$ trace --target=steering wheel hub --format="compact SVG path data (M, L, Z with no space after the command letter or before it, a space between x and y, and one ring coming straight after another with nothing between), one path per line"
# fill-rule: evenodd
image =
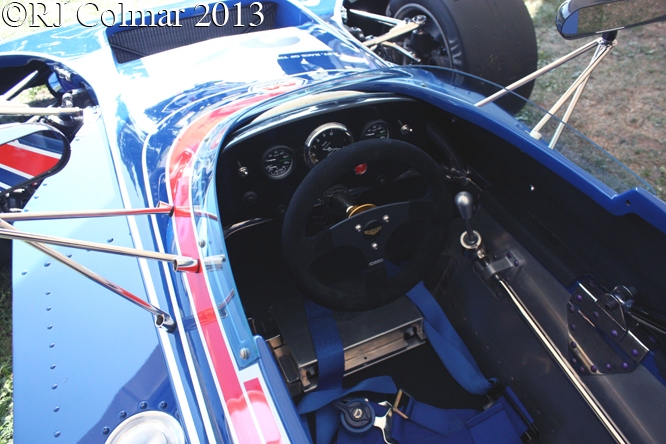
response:
M379 235L383 227L381 221L373 219L365 224L363 231L365 238L369 240L376 239Z

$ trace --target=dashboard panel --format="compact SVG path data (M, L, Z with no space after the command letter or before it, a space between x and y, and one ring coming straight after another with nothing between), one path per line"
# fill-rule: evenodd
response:
M281 114L259 122L255 121L232 135L231 141L221 150L217 167L218 199L223 225L227 226L252 219L273 219L283 217L290 200L298 186L310 170L317 167L324 158L354 142L370 138L390 138L404 140L428 151L429 141L427 135L427 114L421 102L399 96L382 94L360 94L354 97L314 105ZM387 165L370 166L362 164L340 180L350 187L379 187L394 179L402 172Z

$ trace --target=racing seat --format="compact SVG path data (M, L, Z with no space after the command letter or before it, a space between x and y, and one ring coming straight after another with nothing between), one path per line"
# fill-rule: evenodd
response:
M393 315L391 324L379 341L372 337L364 343L349 343L348 325L352 324L352 330L360 330L359 314L348 315L358 323L354 324L340 314L306 300L304 310L310 334L300 342L307 342L310 336L315 360L298 369L301 385L291 385L308 392L297 406L307 430L307 415L315 413L315 444L332 443L337 431L336 443L369 443L396 442L402 444L422 442L485 444L496 443L518 444L522 435L533 436L535 431L531 417L510 389L503 389L495 383L484 378L470 353L451 325L438 304L423 284L419 283L407 296L384 308L384 313L399 312L403 317ZM342 388L342 377L354 372L362 349L376 362L422 344L426 335L437 354L456 381L469 392L479 395L490 394L491 401L483 411L468 409L445 410L421 403L397 388L390 377L383 376L367 379L350 388ZM279 349L289 352L294 345L288 333ZM291 355L275 353L284 372ZM398 394L394 402L379 401L389 394ZM282 320L278 309L273 314L279 327ZM376 320L379 314L373 311L372 315ZM382 347L386 353L382 356Z

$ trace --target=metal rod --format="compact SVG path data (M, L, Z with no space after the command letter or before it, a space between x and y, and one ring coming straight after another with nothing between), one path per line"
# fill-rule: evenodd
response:
M227 227L223 227L224 238L226 239L233 234L241 230L261 224L273 221L273 219L268 219L257 218L238 223Z
M32 80L40 72L36 69L22 80L20 81L7 91L0 97L0 102L10 100L14 96L20 92L22 88Z
M139 307L149 312L155 316L155 325L165 329L169 332L173 332L176 328L176 324L172 317L167 313L136 296L90 270L64 255L46 246L34 242L26 241L26 243L83 275L96 283L120 296ZM5 230L21 233L20 231L5 221L0 220L0 227Z
M0 229L0 238L20 240L68 247L103 252L133 257L150 259L162 261L171 262L175 271L195 272L199 272L199 261L195 259L168 254L135 249L131 248L107 245L90 242L36 234L6 229Z
M364 41L363 44L364 45L371 48L385 41L390 40L399 36L410 32L418 28L422 25L414 22L402 22L397 25L388 32L387 33L369 40Z
M616 41L607 45L603 43L600 43L600 49L591 62L569 88L551 108L548 112L534 128L529 135L538 139L541 139L540 131L550 119L570 97L583 82L590 76L592 72L609 52Z
M584 78L583 82L580 84L570 102L564 115L558 125L549 145L549 149L554 149L565 127L565 125L569 120L585 87L591 76L591 74ZM595 52L590 63L591 64L599 55L602 48L600 44Z
M391 26L395 26L401 23L404 23L404 20L397 19L381 15L353 9L349 9L348 12L359 16L371 19L379 23Z
M385 41L380 44L383 46L385 46L396 50L412 60L417 63L421 63L421 59L415 56L414 54L400 46L392 42L386 41Z
M492 102L525 84L556 68L561 65L588 51L594 47L602 44L604 40L600 38L590 42L574 51L562 57L529 75L515 82L498 92L476 103L475 106L480 107Z
M544 347L549 353L598 418L618 444L630 444L627 439L587 386L583 382L580 377L569 365L565 358L538 322L532 315L519 297L506 281L498 275L495 276L498 282L507 293L518 310Z
M83 111L81 108L74 107L68 108L50 108L38 107L20 106L8 105L6 102L0 105L0 115L31 115L29 116L38 115L81 115Z
M589 79L588 75L584 80L579 86L576 90L566 111L560 122L559 122L556 130L549 144L549 149L554 149L565 127L565 125L568 121L573 112L582 93Z
M166 214L171 215L173 212L173 206L163 202L159 202L157 208L133 209L103 210L83 211L50 212L18 213L0 213L0 219L7 221L47 220L56 219L90 218L97 217L127 216L134 215Z

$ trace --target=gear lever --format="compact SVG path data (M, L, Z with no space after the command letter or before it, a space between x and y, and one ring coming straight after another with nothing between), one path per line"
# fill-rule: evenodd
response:
M473 206L473 197L471 193L464 191L456 194L454 201L463 219L466 223L466 231L462 233L460 240L463 247L469 250L476 250L481 244L481 238L480 234L472 229L471 220L474 211Z

